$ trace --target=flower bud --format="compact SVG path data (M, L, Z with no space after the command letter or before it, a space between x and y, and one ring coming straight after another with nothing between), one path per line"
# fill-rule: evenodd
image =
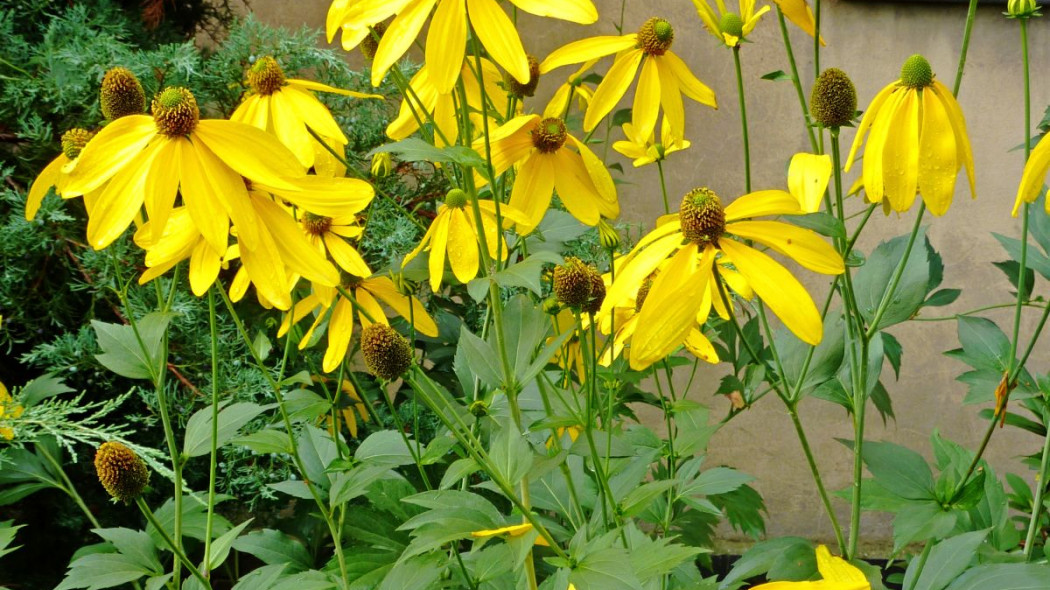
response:
M110 496L125 503L129 503L135 500L141 494L148 483L150 474L147 467L140 457L131 449L119 442L111 441L102 444L97 450L94 463L99 480Z
M476 417L480 418L488 415L489 411L489 404L483 400L476 400L470 404L469 408L469 412Z
M842 71L836 68L830 68L823 71L817 79L813 87L810 102L810 111L814 120L826 128L837 128L848 124L854 119L857 106L857 96L855 86L847 75Z
M602 247L608 250L614 250L618 249L621 243L621 239L619 234L616 229L603 218L601 218L597 226L599 234L599 240Z
M606 288L604 282L600 273L592 267L588 267L588 276L590 284L590 292L588 300L582 307L583 311L593 315L599 311L606 295Z
M536 57L527 54L527 59L529 74L529 79L527 83L522 83L508 73L504 73L504 83L509 95L520 99L534 96L540 78L539 63Z
M1009 0L1007 7L1006 15L1011 18L1029 18L1035 16L1042 16L1039 12L1039 6L1035 0Z
M361 349L367 369L373 375L384 380L391 381L401 376L411 365L413 358L411 347L408 342L402 335L387 324L373 323L364 328L361 335Z
M371 171L372 177L380 178L388 176L392 171L392 156L390 152L377 152L372 156Z

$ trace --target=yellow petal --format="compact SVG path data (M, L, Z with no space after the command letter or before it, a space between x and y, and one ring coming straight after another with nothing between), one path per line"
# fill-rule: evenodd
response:
M336 268L323 257L308 241L293 218L285 209L268 199L253 196L251 202L262 224L262 231L269 231L280 254L281 260L288 269L315 283L333 287L339 284L340 276Z
M700 81L691 71L684 61L671 51L667 51L664 55L657 58L662 67L666 67L674 77L682 93L697 102L717 109L717 102L715 92Z
M449 225L449 211L444 215L439 215L433 222L433 233L430 240L429 271L431 288L435 293L439 291L443 276Z
M278 309L287 310L291 308L291 286L277 246L269 232L261 231L258 235L258 243L256 248L252 249L240 247L240 256L242 264L256 290L257 294L261 300L265 299Z
M370 276L372 273L367 264L355 248L339 237L326 233L324 236L324 242L328 252L339 266L354 276L363 277Z
M172 212L180 183L181 153L179 143L190 141L185 138L167 138L158 137L157 160L165 164L151 166L146 181L144 189L144 204L152 229L154 238L159 239Z
M180 169L181 191L185 205L194 223L202 235L216 251L225 252L228 242L229 215L223 209L216 188L212 184L198 152L189 140L175 142L180 152Z
M1042 138L1030 154L1029 159L1024 168L1021 180L1016 197L1012 215L1016 217L1022 202L1030 203L1035 201L1040 193L1050 166L1050 134Z
M619 54L603 80L597 88L585 114L584 123L584 129L588 131L592 130L600 120L612 111L623 96L632 81L644 54L641 49L633 49Z
M523 523L523 524L507 526L496 529L490 529L475 531L470 534L475 538L487 538L506 534L513 537L522 535L534 529L532 523Z
M447 248L450 266L457 280L465 284L476 277L479 269L479 262L478 241L471 225L466 218L464 209L456 209L451 212L449 223Z
M643 137L650 137L654 132L658 116L661 97L661 81L656 59L650 58L644 60L636 87L632 111L632 122L638 134Z
M559 149L556 153L541 156L552 159L554 182L558 195L568 211L578 220L586 225L594 226L601 220L597 205L601 202L601 198L591 179L580 155L565 149Z
M141 209L144 196L144 190L150 166L153 165L157 143L141 151L128 162L125 168L111 179L94 204L87 228L87 238L91 246L97 250L105 248L124 232Z
M554 18L582 24L592 24L598 20L598 11L590 0L559 0L555 2L548 0L510 0L514 5L525 11L538 16Z
M630 34L621 36L597 36L573 42L563 46L551 53L540 65L540 73L545 74L562 66L584 62L634 48L637 42L637 34Z
M870 590L870 584L862 571L848 562L838 557L832 556L826 546L820 545L816 550L817 567L825 581L837 588L844 590Z
M194 150L204 170L211 194L215 195L216 200L223 208L237 230L239 242L245 247L254 248L258 233L258 222L248 197L248 191L241 176L221 161L204 144L194 141ZM183 197L185 202L187 194L184 190Z
M724 208L727 222L755 217L771 215L798 214L802 212L798 202L790 193L779 190L762 190L740 196Z
M787 18L811 37L815 37L815 18L806 0L774 0ZM826 45L822 37L820 40L821 45Z
M966 169L972 199L976 198L975 179L973 155L966 128L965 119L958 103L949 89L935 78L930 88L939 99L946 111L954 133L958 152L956 158Z
M702 304L702 298L694 296L705 288L710 275L710 261L698 263L698 251L694 243L680 249L662 270L653 283L639 315L638 324L631 342L630 364L632 369L641 370L664 357L682 344L695 324L697 312Z
M293 104L281 90L270 95L272 110L272 119L274 127L274 133L284 146L293 152L303 167L307 169L313 167L314 153L312 139L306 128L306 123Z
M719 18L708 4L706 0L693 0L693 3L697 10L698 14L706 29L714 36L720 38Z
M287 87L294 88L338 94L355 98L370 99L383 99L384 97L378 94L365 93L333 87L316 81L300 79L289 79L287 82Z
M200 121L193 134L195 139L199 139L220 159L239 174L255 182L259 182L275 187L293 190L298 188L287 179L300 177L305 174L305 170L293 154L274 136L249 125L229 121L208 119Z
M883 88L874 98L865 112L858 128L844 167L844 171L848 172L850 170L860 146L863 142L865 135L871 127L886 100L897 88L896 84L890 84Z
M806 268L824 274L841 274L845 268L841 257L836 250L814 231L777 221L738 221L727 225L727 231L731 234L763 244L782 254L791 258Z
M456 83L462 69L467 39L467 18L464 0L442 0L438 3L431 22L425 46L425 54L429 77L439 93L444 94L451 92Z
M749 18L746 18L742 30L743 34L745 37L751 33L758 22L761 16L770 10L770 6L763 6ZM753 0L741 0L744 1L750 1L753 6ZM750 8L745 14L751 12Z
M902 91L892 95L880 109L877 116L871 125L871 130L865 147L862 174L866 196L871 203L882 203L885 193L884 170L884 152L888 137L890 133L894 115L906 93Z
M77 159L77 166L71 173L64 190L65 195L80 195L91 191L99 187L133 159L135 155L141 152L157 134L156 125L152 117L145 115L128 115L108 124L88 142Z
M956 158L958 151L953 130L947 114L939 98L933 92L923 91L922 96L922 119L918 150L918 189L931 213L938 216L943 215L951 204L960 165Z
M549 154L534 152L520 168L511 194L510 205L519 210L527 217L529 224L521 230L527 234L540 223L549 206L555 182L555 171L553 157Z
M363 328L375 322L376 323L388 324L386 316L381 306L368 290L363 288L357 288L352 291L353 296L360 307L360 321Z
M561 84L557 89L544 109L543 114L543 118L564 118L570 105L570 91L571 87L567 84Z
M530 131L539 123L539 117L535 115L528 115L515 118L490 132L490 143L489 147L494 173L499 175L526 157L534 148ZM485 158L485 147L483 139L473 142L472 148Z
M336 143L344 145L349 141L327 107L310 92L298 89L293 86L286 86L276 94L280 94L286 99L286 104L290 104L300 115L301 119L320 136L336 140ZM311 141L316 142L316 138L310 137Z
M368 279L362 283L362 288L366 289L391 308L402 317L412 322L416 330L426 335L433 337L438 336L438 328L436 324L418 299L401 294L389 278L381 276Z
M522 84L528 83L530 79L528 61L518 33L512 22L494 0L467 0L467 7L475 32L493 60L505 69Z
M893 116L888 122L889 130L883 154L883 171L882 175L885 189L885 195L893 209L900 212L907 211L913 203L916 195L918 178L919 102L917 92L911 91L905 94Z
M729 255L737 269L747 280L756 293L794 334L805 342L815 346L821 342L823 330L820 315L812 299L806 290L788 270L764 253L731 239L721 239L718 246Z
M416 39L426 20L436 0L413 0L404 5L390 25L380 41L373 60L372 67L371 82L374 87L378 87L388 71L408 49Z
M682 245L682 234L676 233L661 238L639 252L623 267L617 271L615 280L608 290L599 313L602 316L609 314L614 308L635 297L642 282L673 252Z
M579 151L584 165L600 199L597 204L600 215L610 220L619 217L620 209L615 184L607 168L601 159L583 142L570 135L569 140Z
M832 171L832 164L830 156L804 153L797 153L791 158L788 174L788 184L790 193L797 199L803 212L812 213L819 211L824 194L827 188Z
M297 206L315 214L330 217L352 216L363 210L374 199L374 189L367 182L357 179L337 177L322 177L310 175L286 180L295 190L290 191L263 183L256 183L255 187L278 195Z
M328 345L323 359L322 366L324 372L329 373L339 367L346 355L352 335L354 326L354 316L352 304L343 297L339 297L333 309L328 328Z
M191 289L196 296L201 296L205 294L217 278L220 268L220 255L211 248L206 240L197 240L190 257L189 274Z
M708 338L698 329L694 327L690 332L684 342L687 349L698 358L706 362L714 364L719 362L719 358L716 350Z
M44 197L53 186L55 186L62 174L62 168L71 161L63 154L58 154L60 155L50 162L40 173L31 185L27 198L25 208L25 217L28 221L34 219Z

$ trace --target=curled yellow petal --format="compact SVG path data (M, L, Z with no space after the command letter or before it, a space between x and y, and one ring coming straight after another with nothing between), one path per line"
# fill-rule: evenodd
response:
M822 199L829 182L832 171L832 164L830 156L805 153L797 153L791 158L788 174L788 184L790 193L798 200L802 210L807 213L819 212Z

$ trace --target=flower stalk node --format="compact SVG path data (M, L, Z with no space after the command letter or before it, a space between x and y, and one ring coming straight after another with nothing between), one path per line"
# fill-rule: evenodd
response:
M718 196L712 191L705 187L692 189L683 199L680 210L680 218L683 235L687 239L701 246L716 243L726 230L726 216Z
M155 97L152 102L152 112L159 132L170 137L189 135L197 126L200 116L199 108L195 98L188 89L181 87L168 87Z

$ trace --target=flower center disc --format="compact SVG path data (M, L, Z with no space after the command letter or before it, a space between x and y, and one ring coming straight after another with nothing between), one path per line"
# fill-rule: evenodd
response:
M145 95L141 84L137 78L130 70L120 67L115 67L106 72L101 85L100 94L100 104L103 115L107 120L112 121L127 115L145 113Z
M548 118L542 120L538 126L531 131L531 136L534 146L542 152L549 153L556 151L563 146L566 140L566 128L564 123L561 119L555 118Z
M724 234L726 223L725 212L721 205L719 197L712 191L705 187L692 189L683 199L680 210L680 219L683 235L689 240L699 245L704 246L715 243Z
M468 196L462 189L455 188L448 191L444 202L447 207L457 209L465 207L468 201Z
M262 95L271 95L282 87L285 83L285 77L283 71L274 59L269 56L264 56L256 60L247 73L247 80L250 87L255 93Z
M61 139L61 144L63 153L68 159L72 160L76 159L89 140L94 136L93 132L80 128L72 128L64 133Z
M742 19L740 16L733 13L726 13L720 18L719 27L721 32L740 38L743 37L743 28L744 24Z
M302 222L305 230L310 234L316 236L321 236L330 230L332 223L332 218L323 216L316 215L311 213L306 213Z
M933 74L931 65L923 56L916 54L908 58L903 65L901 69L901 83L909 87L918 89L926 87L932 84Z
M658 17L654 17L649 19L643 24L638 33L638 45L646 54L657 56L663 55L671 47L674 37L673 28L667 20Z
M170 137L174 137L187 135L193 131L199 121L199 109L194 96L188 89L180 87L170 87L165 89L152 100L152 112L158 129L161 133Z

